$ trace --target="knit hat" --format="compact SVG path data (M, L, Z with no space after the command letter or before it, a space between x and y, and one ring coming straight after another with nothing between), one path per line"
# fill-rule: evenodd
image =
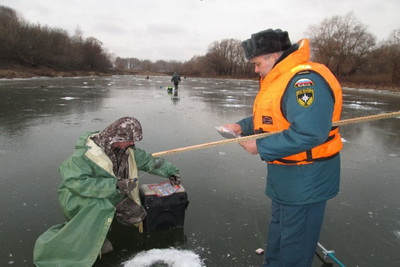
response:
M250 39L248 39L242 42L242 46L244 50L245 56L248 60L258 56L273 53L282 51L286 50L291 47L291 43L287 31L283 31L280 29L273 30L268 28L267 30L261 31L257 33L252 34Z

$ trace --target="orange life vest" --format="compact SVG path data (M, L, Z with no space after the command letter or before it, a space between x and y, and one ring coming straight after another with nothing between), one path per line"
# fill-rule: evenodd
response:
M326 81L329 85L332 91L334 98L334 109L332 118L332 122L340 120L342 105L342 92L341 87L337 80L327 67L323 65L309 61L309 47L307 38L299 42L300 46L298 50L292 53L282 61L276 65L264 79L260 80L260 89L255 99L253 107L253 116L254 130L256 133L265 132L274 132L288 129L290 125L282 113L281 108L281 100L290 81L294 76L302 73L311 71L319 73ZM342 147L341 138L337 127L333 127L330 132L329 136L325 142L309 150L280 159L275 160L269 163L282 164L306 164L327 159L332 157L339 153ZM301 89L302 84L298 83L299 89Z

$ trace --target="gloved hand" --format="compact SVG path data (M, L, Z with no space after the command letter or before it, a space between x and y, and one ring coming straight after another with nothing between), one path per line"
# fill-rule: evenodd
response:
M175 175L171 175L169 178L171 184L174 185L180 185L181 183L181 178L179 174L173 174Z
M131 191L136 187L136 183L132 180L128 179L122 179L119 181L117 181L117 186L122 194L130 194Z

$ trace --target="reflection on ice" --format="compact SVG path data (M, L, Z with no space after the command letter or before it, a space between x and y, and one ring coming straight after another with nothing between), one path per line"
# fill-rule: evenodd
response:
M356 103L351 103L353 104L344 104L343 106L351 109L364 110L375 110L379 108L377 108L368 106Z
M222 104L219 106L228 107L233 107L237 108L241 107L245 107L245 105L239 104Z
M394 235L398 238L400 239L400 230L397 230L393 231Z
M343 106L351 109L362 110L377 110L381 107L378 106L386 105L384 103L375 101L364 101L356 100L351 101L345 100Z
M61 99L69 101L70 100L77 99L74 97L62 97Z
M158 266L181 267L202 267L204 266L198 255L191 251L186 250L168 249L152 249L152 250L141 252L137 254L134 258L124 263L123 267L143 267Z

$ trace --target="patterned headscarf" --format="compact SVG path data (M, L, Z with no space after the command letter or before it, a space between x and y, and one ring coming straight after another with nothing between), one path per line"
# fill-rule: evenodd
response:
M140 122L136 119L132 117L124 117L119 119L107 127L97 135L93 137L93 141L103 149L108 157L110 158L113 164L113 169L114 173L119 179L123 178L127 178L128 174L128 158L129 154L127 150L119 149L117 148L113 149L112 144L119 142L128 142L132 141L134 142L142 140L142 130Z

